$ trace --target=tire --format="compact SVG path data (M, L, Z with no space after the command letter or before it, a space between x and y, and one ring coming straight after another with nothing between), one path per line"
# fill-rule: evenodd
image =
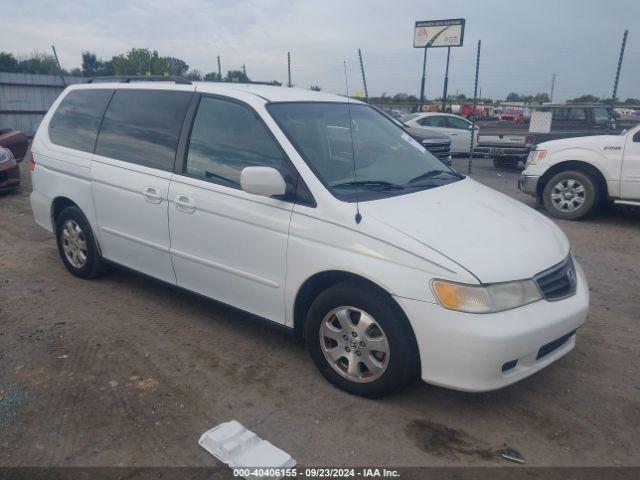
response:
M566 170L555 175L547 182L543 191L542 199L545 207L551 216L561 219L570 220L576 220L584 217L593 211L594 208L599 202L600 193L595 181L589 174L576 170Z
M350 282L343 282L335 285L324 291L313 301L307 314L305 329L307 348L316 366L328 381L339 388L353 394L371 398L381 397L400 390L419 376L420 371L419 354L414 334L404 314L391 298L365 286ZM338 317L350 325L342 325Z
M60 256L67 270L76 277L88 279L97 277L103 273L105 267L103 259L100 257L92 230L86 218L80 209L75 206L70 206L63 209L55 220L57 245Z

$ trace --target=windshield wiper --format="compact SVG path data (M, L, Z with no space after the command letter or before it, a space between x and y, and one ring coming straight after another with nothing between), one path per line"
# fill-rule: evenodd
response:
M331 185L333 188L338 187L348 187L352 186L357 187L379 187L385 189L404 189L404 186L385 181L379 180L361 180L359 181L353 181L347 182Z
M461 179L465 178L463 174L450 170L434 169L417 176L408 181L408 185L414 183L424 180L446 174L452 176L456 178Z

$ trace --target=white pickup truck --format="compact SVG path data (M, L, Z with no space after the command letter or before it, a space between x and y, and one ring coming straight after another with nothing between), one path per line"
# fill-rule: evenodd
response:
M589 213L602 202L610 202L640 207L640 125L618 135L602 135L554 140L538 144L530 153L524 170L518 180L518 187L521 191L535 196L545 207L552 216L563 219L574 220L581 218Z

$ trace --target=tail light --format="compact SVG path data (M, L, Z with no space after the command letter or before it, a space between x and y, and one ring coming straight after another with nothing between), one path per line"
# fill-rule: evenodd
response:
M28 164L29 166L29 171L33 172L35 169L36 164L34 158L33 154L30 150L29 152Z

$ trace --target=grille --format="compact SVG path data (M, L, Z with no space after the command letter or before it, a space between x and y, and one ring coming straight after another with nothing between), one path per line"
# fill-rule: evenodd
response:
M445 142L441 143L435 143L423 144L426 149L435 156L439 158L445 158L449 156L450 150L450 142Z
M559 300L570 296L574 294L576 290L577 279L574 264L570 254L562 263L542 272L534 277L535 280L544 298L550 301Z

